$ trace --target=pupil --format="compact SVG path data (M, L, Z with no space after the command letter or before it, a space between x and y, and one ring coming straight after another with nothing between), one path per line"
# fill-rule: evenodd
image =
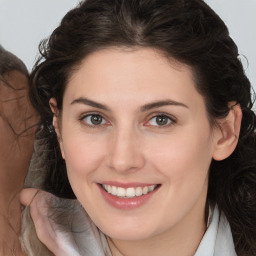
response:
M92 124L97 125L101 124L102 120L102 117L98 115L92 115L91 120Z
M157 124L160 125L166 125L168 122L168 118L163 116L158 116L156 119Z

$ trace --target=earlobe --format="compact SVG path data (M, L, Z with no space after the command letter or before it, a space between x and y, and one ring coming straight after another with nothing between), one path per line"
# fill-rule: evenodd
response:
M238 141L240 130L242 117L242 113L240 105L235 103L236 102L230 102L229 107L230 105L230 110L228 115L222 120L220 120L219 124L220 130L216 143L215 149L213 155L213 159L219 161L223 160L230 156L236 148Z
M65 158L65 156L63 148L63 143L62 139L61 134L59 123L60 122L59 117L59 111L57 107L57 102L55 98L51 98L49 102L50 107L53 114L53 126L55 131L57 135L57 137L60 147L61 153L64 160Z

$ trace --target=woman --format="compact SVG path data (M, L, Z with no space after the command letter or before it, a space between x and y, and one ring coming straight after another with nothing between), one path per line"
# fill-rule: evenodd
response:
M6 50L0 45L0 254L5 256L14 255L18 256L23 255L18 237L19 237L21 222L21 206L19 198L19 194L23 186L24 180L29 167L29 164L33 149L35 126L37 119L36 113L32 107L28 97L28 72L23 62L14 55Z
M36 65L31 76L31 100L41 116L41 128L38 137L47 140L47 151L45 155L48 164L42 189L60 197L77 198L81 206L75 201L53 199L49 194L40 193L31 204L31 212L39 237L55 255L204 255L256 255L256 204L255 115L251 109L250 84L239 61L237 47L230 37L224 22L201 0L183 0L161 1L87 0L67 14L48 40L41 45L42 57ZM29 200L24 196L23 202L27 204Z

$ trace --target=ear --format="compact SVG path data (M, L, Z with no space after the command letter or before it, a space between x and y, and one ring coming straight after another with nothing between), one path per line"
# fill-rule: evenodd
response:
M223 160L230 156L236 148L238 141L240 130L242 117L242 113L240 105L235 103L236 102L230 102L229 106L230 108L229 114L224 119L219 121L219 127L220 131L217 136L218 137L213 155L213 159L219 161Z
M49 102L50 107L53 114L53 126L55 131L57 135L57 137L60 147L61 153L64 160L65 158L65 156L64 151L62 138L61 134L60 125L59 111L57 107L57 102L55 98L51 98Z

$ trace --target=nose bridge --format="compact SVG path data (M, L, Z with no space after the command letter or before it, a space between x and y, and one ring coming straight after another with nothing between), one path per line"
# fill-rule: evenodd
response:
M109 163L110 167L120 172L130 171L134 171L142 167L144 163L144 159L139 143L139 135L137 131L131 125L127 124L123 124L123 125L116 129L115 134L112 136L109 154Z

